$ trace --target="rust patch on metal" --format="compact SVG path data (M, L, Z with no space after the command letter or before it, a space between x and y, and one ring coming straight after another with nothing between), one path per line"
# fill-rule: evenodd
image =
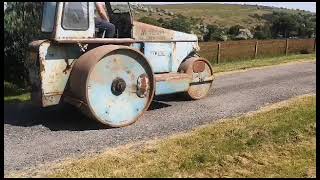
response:
M155 76L156 82L165 81L176 81L174 80L178 81L183 79L190 78L190 79L193 77L188 74L182 73L166 73L164 74L155 74Z
M211 88L214 77L213 76L213 72L212 68L210 64L206 59L199 57L191 57L184 61L179 68L178 72L185 73L186 73L192 76L192 81L188 90L186 93L192 99L200 99L206 96ZM203 77L203 73L207 75ZM201 64L205 65L204 66L203 68ZM209 81L204 81L204 80L208 80Z
M49 93L45 93L44 96L54 96L59 95L60 96L64 94L60 92L51 92Z
M139 76L137 80L137 95L142 98L147 96L149 89L150 89L149 84L149 79L147 75L148 74L143 74Z
M65 58L66 66L66 67L62 72L65 74L67 74L69 70L70 72L72 68L72 64L76 61L74 61L71 63L69 63L69 59Z
M211 70L212 75L213 74L211 65L210 64L206 59L199 57L192 57L190 58L189 58L182 63L181 64L178 70L178 72L182 73L186 73L192 75L194 72L194 64L200 62L202 62L204 67L203 66L203 70L199 72L203 72L205 70L205 66L207 63ZM201 64L200 66L202 66Z
M114 65L113 67L112 65L112 70L116 72L120 71L124 71L124 67L126 67L124 65L119 57L117 57L113 59Z
M27 59L28 63L33 63L38 60L38 53L33 51L30 51L29 53L29 57Z
M42 76L45 71L45 64L44 66L45 60L45 52L40 51L39 54L39 59L37 63L39 63L40 73L41 78Z
M31 41L33 42L29 43L29 50L38 52L39 48L40 45L45 42L49 40L37 40L35 41Z
M59 103L61 99L61 95L63 94L59 93L55 94L53 93L51 94L50 92L50 95L44 95L42 98L42 103L43 107L49 106L55 104L59 104Z
M92 43L113 44L117 44L134 43L135 41L134 39L128 38L123 38L119 39L113 38L68 38L64 39L55 39L56 42L61 43L87 43L94 44Z
M205 69L205 62L201 61L195 61L193 64L193 72L196 73L203 72Z
M151 25L135 21L133 23L133 38L137 40L152 40L157 41L155 40L160 40L164 41L164 40L168 41L172 41L174 38L174 31L172 30L167 29Z
M109 44L120 45L129 46L133 43L137 43L154 42L195 42L195 40L174 40L167 38L158 38L144 39L146 38L140 39L122 38L121 39L109 38L90 38L84 39L86 38L81 39L77 39L71 38L69 39L55 39L55 42L60 43L72 44L77 43L97 44L101 45L102 44Z

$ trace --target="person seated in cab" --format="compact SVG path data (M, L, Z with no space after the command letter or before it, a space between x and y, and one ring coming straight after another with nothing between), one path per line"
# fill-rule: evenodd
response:
M98 28L98 29L100 33L105 31L105 38L113 38L115 34L115 27L111 22L110 24L109 18L106 12L105 5L105 3L103 2L95 2L96 11L95 16L95 27ZM97 15L98 13L99 17Z

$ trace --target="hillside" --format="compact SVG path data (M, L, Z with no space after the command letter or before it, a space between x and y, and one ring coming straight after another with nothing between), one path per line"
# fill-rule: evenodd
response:
M155 5L145 5L136 11L135 12L136 19L146 16L157 19L161 18L165 19L169 19L174 17L175 15L180 14L187 17L199 18L202 19L205 24L214 24L219 26L228 28L235 25L240 25L246 27L250 29L258 25L261 25L265 23L263 16L270 14L274 11L283 11L295 13L300 12L305 13L309 12L298 10L291 10L279 8L274 8L265 6L229 4L206 4L204 3L200 4L194 3L196 4Z

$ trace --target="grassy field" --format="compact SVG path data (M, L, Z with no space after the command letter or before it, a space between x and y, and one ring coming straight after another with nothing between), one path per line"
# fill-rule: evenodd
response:
M205 23L210 24L215 24L220 26L229 27L233 25L237 25L237 24L248 27L253 27L259 24L263 24L264 22L263 20L261 21L253 17L255 13L256 14L261 15L270 13L270 11L264 10L259 10L256 8L248 6L235 5L213 4L188 4L184 5L165 5L160 7L171 11L176 12L185 16L191 16L197 18L203 18ZM188 11L185 10L188 9Z
M280 56L281 57L263 58L258 59L243 61L239 61L216 64L213 64L214 71L215 73L233 71L238 70L242 70L259 67L275 65L292 62L297 62L310 61L315 61L316 59L316 55L314 54L298 54L300 55Z
M254 27L257 25L262 24L266 21L260 18L261 16L272 13L272 9L259 8L255 6L240 5L224 4L200 4L194 3L196 4L189 4L167 5L155 5L149 6L153 8L158 8L165 9L171 11L175 13L181 14L187 17L199 18L203 19L205 23L210 24L214 24L218 25L222 27L228 27L239 24L245 27ZM138 14L136 14L136 19L139 19L140 17L147 16L158 19L159 18L173 18L166 15L160 16L156 13L150 14L146 12L141 12ZM298 12L293 10L283 10L281 11L294 12ZM282 10L277 8L276 8L273 10Z
M258 112L245 115L241 117L223 120L219 122L196 129L192 132L173 136L166 139L147 142L113 149L101 154L76 160L72 160L55 166L56 167L32 174L37 176L60 177L316 177L316 99L315 95L302 96L264 108Z
M303 55L294 55L278 57L270 58L264 58L252 60L242 61L230 62L217 64L213 64L214 71L215 73L232 71L239 70L243 70L251 68L267 66L274 65L291 62L316 60L316 55L314 54L307 54ZM4 102L7 103L18 103L29 102L30 100L30 93L28 90L24 89L20 89L11 83L7 82L4 82Z

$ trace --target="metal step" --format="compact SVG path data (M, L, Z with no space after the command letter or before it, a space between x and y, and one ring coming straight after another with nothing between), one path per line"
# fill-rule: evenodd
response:
M170 81L174 80L176 81L180 80L189 79L191 80L192 76L185 73L163 73L161 74L155 74L155 78L156 82L163 81Z
M183 92L187 91L189 89L189 85L192 79L193 78L189 75L185 73L165 73L163 74L155 74L156 86L156 88L155 95L172 94L172 93Z

